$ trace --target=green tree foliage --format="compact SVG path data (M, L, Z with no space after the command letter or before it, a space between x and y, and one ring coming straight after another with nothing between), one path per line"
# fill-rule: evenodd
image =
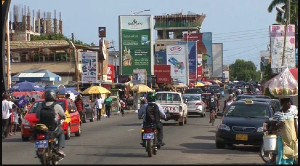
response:
M250 61L246 61L239 59L237 59L234 63L229 66L230 74L230 80L232 81L236 80L241 81L251 81L251 80L255 81L259 81L260 79L260 74L257 70L256 72L256 67L254 63Z
M62 34L42 34L44 35L37 36L33 36L31 39L31 41L44 40L64 40L68 41L72 40L66 37ZM80 40L75 40L74 44L78 45L89 46L90 46L89 44L85 43Z
M295 24L298 19L298 0L289 0L291 1L290 12L290 24ZM268 8L268 12L270 13L275 9L276 11L276 7L280 7L285 11L289 10L287 8L287 6L288 0L272 0ZM276 18L276 22L280 24L285 24L285 21L287 16L286 12L284 13L280 11L277 11Z
M268 81L269 80L275 76L277 75L272 73L271 64L267 64L269 65L265 66L265 70L263 74L262 82Z

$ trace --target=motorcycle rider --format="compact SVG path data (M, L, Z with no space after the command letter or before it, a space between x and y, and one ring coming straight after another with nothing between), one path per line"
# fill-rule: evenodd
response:
M57 118L59 114L61 120L62 119L66 119L66 117L63 109L62 106L56 103L56 93L52 90L47 90L44 94L45 103L44 101L42 105L38 105L41 107L37 108L36 114L36 118L39 119L39 123L42 124L48 124L53 122L57 122ZM56 125L56 127L54 130L50 129L48 130L53 131L54 136L58 139L58 142L59 150L57 153L64 157L66 156L62 149L65 145L65 137L63 129L58 125ZM48 109L44 109L47 107L49 108L51 107L53 108L55 116L55 117L54 121L53 118L52 120L48 118L49 112L48 113L45 111L52 111ZM45 123L45 119L47 119L46 121Z
M215 97L215 93L213 90L209 93L211 93L211 95L208 101L208 105L210 110L210 122L208 123L212 123L212 121L215 117L216 112L217 108L217 101L218 103L217 99L218 100L216 96Z
M153 123L148 121L147 120L147 113L146 113L149 108L153 106L153 104L157 106L155 110L154 116L153 117L155 118L154 123L156 123L157 128L158 132L157 137L158 141L158 145L163 146L166 144L163 141L163 125L160 120L162 119L166 119L167 117L161 105L160 104L155 102L156 101L156 97L155 97L154 93L148 93L147 98L148 103L143 105L140 109L139 108L138 115L139 119L143 118L143 123ZM144 144L142 143L141 143L142 145Z

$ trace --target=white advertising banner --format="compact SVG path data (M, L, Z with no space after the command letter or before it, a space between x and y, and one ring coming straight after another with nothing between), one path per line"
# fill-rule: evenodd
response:
M82 83L97 83L98 77L97 75L98 71L98 67L97 52L81 52L82 62Z
M222 78L223 74L223 43L213 43L212 46L212 50L213 66L213 77L218 78Z
M133 72L133 79L132 83L135 84L146 84L147 80L146 81L147 77L147 73L146 69L134 69Z
M181 83L188 84L188 79L189 77L187 69L188 68L187 57L187 50L186 45L169 45L166 47L167 65L171 65L171 75L172 79L177 79L177 81Z
M281 72L282 66L283 47L284 45L285 25L271 25L270 28L271 49L271 68L276 72ZM284 67L288 66L290 68L294 68L295 66L295 26L293 25L288 25L287 29L286 38L285 56L284 61Z

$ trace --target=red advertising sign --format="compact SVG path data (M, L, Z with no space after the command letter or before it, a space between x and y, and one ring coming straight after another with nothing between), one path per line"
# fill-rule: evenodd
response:
M197 76L198 80L201 80L203 76L202 75L203 69L202 71L202 66L198 66L197 69Z
M172 79L171 80L171 76L168 76L156 75L156 79L157 83L163 83L167 84L171 83Z
M114 81L114 65L110 64L108 64L107 73L107 79L112 81L113 83Z
M170 76L171 66L169 65L154 65L154 75L159 76L157 75L162 76Z

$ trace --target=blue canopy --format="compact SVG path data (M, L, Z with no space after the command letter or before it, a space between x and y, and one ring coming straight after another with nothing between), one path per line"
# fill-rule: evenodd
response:
M63 94L74 93L74 95L76 95L81 94L75 90L71 88L60 88L62 89L58 89L57 91L59 94Z
M20 73L12 77L12 81L19 82L28 81L32 82L47 81L61 81L61 77L60 76L53 73L47 70L41 69L43 70L27 70Z
M18 91L23 92L38 91L42 91L45 89L43 88L38 85L34 83L25 81L25 82L18 83L8 90L12 92Z

